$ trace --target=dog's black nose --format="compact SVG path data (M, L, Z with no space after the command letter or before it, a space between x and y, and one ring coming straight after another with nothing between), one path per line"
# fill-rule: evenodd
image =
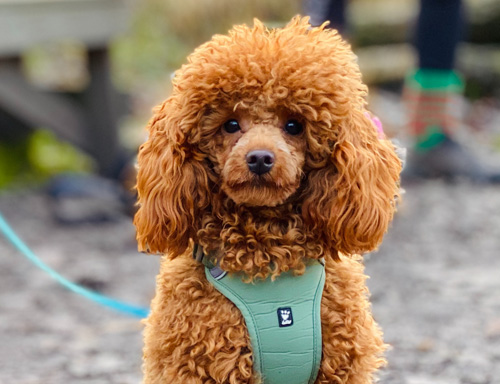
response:
M246 160L250 171L258 175L262 175L270 171L274 165L275 157L274 153L270 151L266 150L254 150L247 153Z

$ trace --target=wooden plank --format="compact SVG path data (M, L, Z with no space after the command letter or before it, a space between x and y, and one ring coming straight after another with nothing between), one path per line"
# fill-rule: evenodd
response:
M130 0L1 0L0 5L0 56L16 56L32 46L42 44L59 41L63 39L80 41L90 47L101 47L107 45L110 40L126 30L130 16Z
M116 170L119 148L118 137L118 126L117 93L112 84L111 77L108 51L104 49L89 50L89 70L92 74L88 88L84 95L84 107L89 123L85 132L87 141L91 144L90 153L96 160L99 165L99 170L101 174L111 177Z
M21 121L33 128L46 128L51 129L62 138L78 146L86 151L90 151L91 149L84 135L86 124L85 117L82 110L68 99L58 95L45 93L26 82L19 70L17 63L13 60L12 62L0 61L0 108L7 111Z
M355 49L364 81L370 84L379 84L379 83L400 81L404 79L405 75L416 66L417 62L416 52L413 46L409 44L394 44L390 45L386 45L363 47ZM500 84L500 46L496 45L479 45L462 43L458 45L456 65L457 69L467 78L473 78L487 84Z

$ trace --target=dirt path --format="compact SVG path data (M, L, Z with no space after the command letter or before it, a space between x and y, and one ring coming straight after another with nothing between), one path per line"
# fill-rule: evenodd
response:
M375 315L385 331L386 340L394 347L389 356L390 365L381 383L434 384L468 383L473 384L500 384L500 260L498 256L500 248L500 188L465 185L449 186L435 182L416 186L408 187L405 200L381 249L367 261L367 273L373 277L369 282Z
M408 187L404 202L381 249L367 258L367 273L371 276L370 284L374 312L393 350L388 354L389 366L382 374L381 382L393 384L500 384L500 233L500 187L443 184L438 181ZM0 246L0 383L33 384L127 383L140 383L141 327L137 320L100 307L64 290L20 256L1 238ZM111 224L67 227L55 224L51 217L48 203L41 193L25 192L0 196L0 211L36 253L45 261L71 280L85 282L100 289L106 294L140 305L147 305L153 294L154 279L158 266L158 258L140 255L135 251L134 231L129 218L123 217Z

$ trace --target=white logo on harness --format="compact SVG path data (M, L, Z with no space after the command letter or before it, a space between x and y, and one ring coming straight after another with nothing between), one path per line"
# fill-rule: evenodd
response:
M278 314L279 326L282 327L287 327L293 325L293 318L292 311L290 307L285 307L287 308L279 308L277 312Z

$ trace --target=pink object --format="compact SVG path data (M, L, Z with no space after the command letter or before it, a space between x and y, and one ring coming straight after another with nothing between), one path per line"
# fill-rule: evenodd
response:
M365 112L365 116L366 116L371 119L371 120L374 124L376 128L379 138L385 138L385 136L383 128L382 123L379 118L375 116L368 112Z

